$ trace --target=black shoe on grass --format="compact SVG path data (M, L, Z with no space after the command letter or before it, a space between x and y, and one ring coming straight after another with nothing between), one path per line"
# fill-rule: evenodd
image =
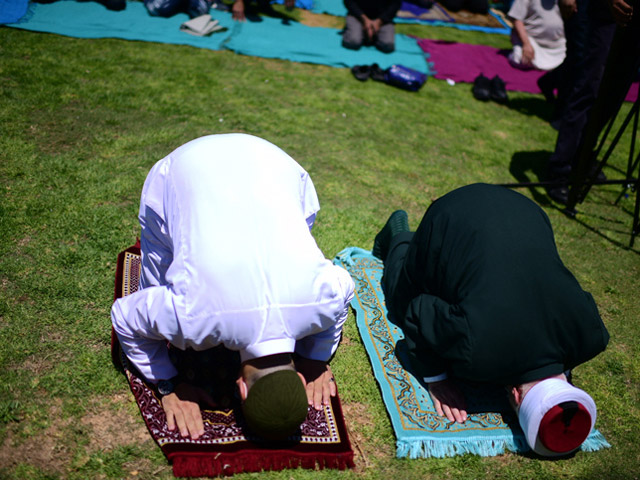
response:
M385 225L380 232L376 235L372 251L372 254L383 261L385 260L389 250L392 238L399 233L405 232L409 232L408 215L404 210L397 210L391 214Z

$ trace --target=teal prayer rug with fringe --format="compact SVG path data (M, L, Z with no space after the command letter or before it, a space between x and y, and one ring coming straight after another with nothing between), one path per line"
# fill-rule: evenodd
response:
M177 430L168 430L164 411L155 387L147 383L125 356L112 329L112 361L125 374L143 419L151 435L171 464L176 477L214 477L239 473L293 468L320 469L329 468L341 470L354 467L353 455L338 395L332 398L331 404L318 411L311 407L298 433L281 442L270 442L252 435L245 426L238 398L235 394L235 382L240 362L238 353L220 346L203 351L183 350L167 345L170 357L182 377L206 390L220 407L202 410L205 432L198 440L181 437ZM119 254L117 262L115 292L115 299L137 292L140 269L140 249L137 243Z
M508 451L521 453L529 450L515 414L509 405L504 389L478 384L459 384L467 399L468 420L463 424L452 422L437 414L424 384L403 367L404 332L388 318L381 283L384 264L367 250L355 247L349 247L340 252L333 261L349 272L355 283L355 294L351 304L355 312L357 326L367 352L396 436L396 457L422 458L431 457L439 458L470 453L482 456L493 456L502 454ZM602 434L595 429L581 446L582 451L593 451L610 446Z

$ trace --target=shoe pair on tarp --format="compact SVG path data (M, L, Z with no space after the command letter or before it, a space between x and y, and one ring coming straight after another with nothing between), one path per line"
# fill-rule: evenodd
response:
M393 65L386 70L382 70L377 63L370 65L357 65L352 67L351 71L355 78L361 81L365 81L371 78L376 81L379 81L406 90L413 91L417 91L423 86L427 79L426 74L410 68L400 65Z
M472 92L475 99L483 101L492 100L498 103L506 103L508 99L504 81L497 75L490 79L481 74L475 78L472 90Z

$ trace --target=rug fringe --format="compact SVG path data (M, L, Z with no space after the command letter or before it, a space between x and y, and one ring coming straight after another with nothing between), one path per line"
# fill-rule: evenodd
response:
M605 438L598 430L593 430L589 436L583 443L581 447L581 451L591 452L599 450L603 448L611 448L611 446Z
M408 441L400 440L396 442L397 449L396 454L398 458L403 458L407 457L411 459L433 457L438 458L451 457L466 454L472 454L482 456L494 456L502 454L508 450L510 451L521 452L529 449L524 439L510 437L501 439L478 439L456 440L439 440L416 439Z
M353 452L338 454L324 454L315 453L307 455L295 454L291 452L284 452L279 455L265 455L258 452L245 452L245 453L210 455L193 454L189 455L175 455L171 457L173 465L173 474L177 477L214 477L222 475L230 475L246 472L275 471L295 468L316 469L334 469L343 470L356 467L353 460Z
M472 454L486 457L500 455L509 451L519 453L531 450L523 437L510 437L512 438L494 439L441 440L416 439L408 441L400 440L396 442L396 454L399 459L407 457L411 459L424 458L441 458L467 454ZM591 452L612 447L598 430L594 430L581 446L580 451Z

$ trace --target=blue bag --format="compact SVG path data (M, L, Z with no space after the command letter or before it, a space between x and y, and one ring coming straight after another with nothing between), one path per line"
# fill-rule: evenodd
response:
M427 80L427 75L423 73L401 65L393 65L384 71L385 79L385 83L410 91L418 91Z

